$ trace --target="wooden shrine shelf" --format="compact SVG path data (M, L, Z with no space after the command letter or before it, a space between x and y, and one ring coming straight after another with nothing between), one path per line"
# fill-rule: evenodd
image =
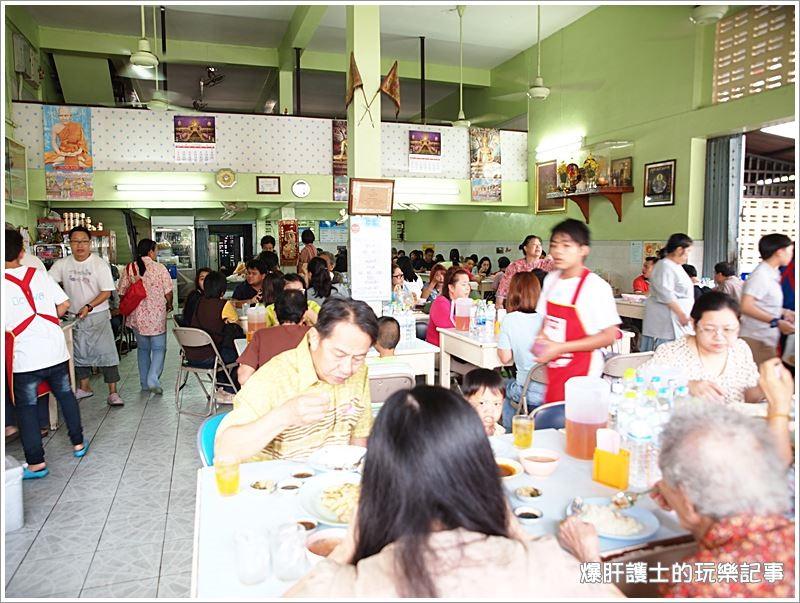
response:
M591 197L601 196L606 198L613 206L618 217L618 222L622 222L622 195L634 191L633 186L619 186L617 187L605 187L570 193L556 192L547 194L547 199L562 198L568 198L575 202L581 210L587 224L589 223L589 205Z

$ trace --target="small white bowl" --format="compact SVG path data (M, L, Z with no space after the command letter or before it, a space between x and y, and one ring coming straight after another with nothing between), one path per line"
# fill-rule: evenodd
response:
M315 519L311 517L304 517L297 518L296 523L302 527L306 530L306 532L310 533L317 529L320 523Z
M335 539L339 541L336 546L346 538L347 530L340 528L327 528L329 529L318 530L313 532L307 537L306 542L307 556L312 563L316 563L326 558L328 555L321 555L313 551L311 547L316 543L322 540L329 539ZM329 555L335 546L328 552Z
M514 491L515 496L521 501L527 503L532 503L537 502L537 499L542 496L542 489L532 486L519 486Z
M310 467L306 466L302 466L294 470L291 475L294 479L304 480L314 476L316 474L315 470Z
M249 490L255 493L266 495L274 493L276 490L276 485L275 480L263 479L254 481L249 484Z
M557 451L541 448L532 448L520 455L520 460L525 469L525 471L531 475L541 477L546 477L552 474L556 469L560 461L560 455Z
M496 457L495 459L500 475L503 480L510 480L523 473L523 466L517 461L513 459L505 457ZM513 471L507 475L503 475L503 467Z
M294 478L288 478L278 482L277 487L277 491L281 494L294 495L298 493L303 483L301 480Z
M542 518L544 514L540 509L532 506L521 506L514 509L514 514L521 523L526 524L534 524Z

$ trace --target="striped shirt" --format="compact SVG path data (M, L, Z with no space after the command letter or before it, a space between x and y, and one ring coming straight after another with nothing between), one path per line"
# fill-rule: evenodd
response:
M363 366L342 384L334 385L320 381L315 371L306 335L296 348L280 354L261 367L250 377L234 399L234 408L222 421L219 432L231 426L247 424L257 420L296 396L303 394L327 394L333 403L324 419L316 424L291 426L265 445L261 451L247 460L252 461L305 458L321 447L334 444L349 444L352 438L367 438L373 424L367 365Z

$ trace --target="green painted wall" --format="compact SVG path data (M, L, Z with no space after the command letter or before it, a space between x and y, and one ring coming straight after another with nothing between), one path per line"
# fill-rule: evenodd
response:
M596 240L624 240L661 239L678 230L702 238L705 142L710 137L755 129L769 123L795 118L794 85L720 105L710 105L714 39L714 26L696 27L688 19L689 6L619 5L602 6L542 42L542 75L552 90L547 101L528 101L529 193L532 206L537 145L553 137L578 130L584 133L586 145L608 140L631 140L635 145L618 156L633 155L635 192L623 196L623 220L620 224L610 204L599 196L592 201L589 225ZM545 232L564 217L583 218L571 201L566 214L543 215L487 214L478 222L465 212L448 212L447 217L418 214L408 217L406 233L409 240L464 240L469 232L475 240L504 240L504 233ZM464 92L467 117L488 113L504 114L509 118L519 114L519 103L495 100L536 74L533 48L492 70L492 85L488 90ZM643 168L646 163L676 158L676 205L644 209L642 201ZM452 97L436 108L452 113Z

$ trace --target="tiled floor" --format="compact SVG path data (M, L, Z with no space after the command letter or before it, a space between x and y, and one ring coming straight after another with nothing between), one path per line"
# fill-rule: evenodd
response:
M163 397L140 392L135 350L121 359L121 393L126 406L112 409L104 402L108 391L100 376L92 378L95 395L80 402L85 437L91 440L91 448L83 459L74 459L64 425L46 439L45 452L50 475L44 479L23 481L25 526L5 535L6 597L189 597L195 505L196 471L200 464L196 448L196 432L203 418L176 414L173 394L177 368L177 346L170 340L165 371L162 377ZM186 407L201 411L204 400L193 377L184 393ZM5 452L20 460L25 459L18 440L7 447Z

